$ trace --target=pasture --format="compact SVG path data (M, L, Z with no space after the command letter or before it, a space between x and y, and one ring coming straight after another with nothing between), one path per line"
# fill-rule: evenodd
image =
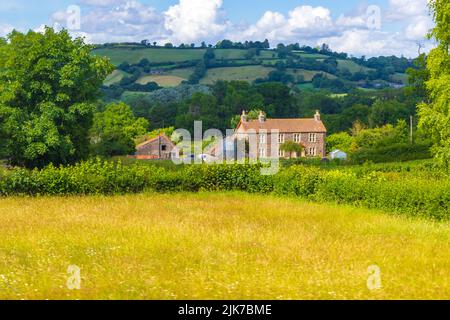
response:
M337 77L329 73L321 71L317 71L301 69L293 69L289 68L288 70L287 68L287 73L295 77L302 76L304 81L310 82L316 74L321 74L327 78L330 79L336 79Z
M202 58L206 50L202 49L182 49L178 50L174 49L158 48L141 48L137 49L123 48L103 48L94 50L93 54L100 56L104 56L109 57L112 63L117 66L123 62L127 62L133 64L140 62L144 58L148 59L151 63L177 62L203 59Z
M208 69L205 77L201 79L200 84L212 84L218 80L231 81L235 80L252 82L259 78L265 78L269 73L276 69L260 66L244 66L240 67L227 67Z
M130 76L129 74L121 70L118 70L116 69L105 79L104 84L105 86L109 86L116 83L120 82L125 76Z
M243 193L149 194L109 197L78 197L4 198L0 200L0 299L427 299L445 299L450 297L450 224L420 219L409 219L371 210L326 204L315 204L291 198L252 195ZM79 266L81 273L80 290L70 290L65 286L70 275L67 271L70 265ZM381 269L379 289L369 290L367 283L371 276L367 269L374 264Z
M354 62L355 61L345 60L338 60L338 69L342 71L342 70L346 69L350 71L352 73L362 72L365 73L373 69L368 68L360 65Z
M180 77L169 75L147 75L140 78L136 81L136 83L144 85L150 82L154 82L158 84L159 86L164 87L174 87L180 85L182 82L186 80L186 79Z

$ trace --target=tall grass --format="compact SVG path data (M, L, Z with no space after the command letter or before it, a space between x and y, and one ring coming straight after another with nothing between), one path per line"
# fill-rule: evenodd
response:
M426 299L446 299L450 290L450 224L418 219L410 220L373 211L344 206L312 204L291 198L233 193L177 193L173 194L147 194L107 197L72 197L9 198L0 200L0 299ZM66 286L68 265L77 265L81 270L81 290L69 290ZM372 291L366 287L369 265L377 265L381 270L382 289Z
M329 201L380 209L412 216L420 216L438 219L448 219L450 207L450 180L446 174L431 168L422 167L419 171L432 172L437 176L417 174L403 166L384 170L380 167L365 166L359 167L331 167L324 170L313 166L294 166L282 169L276 176L261 176L259 165L202 165L184 166L179 170L167 170L161 167L142 165L123 165L119 162L111 162L94 160L68 167L55 168L51 166L42 170L29 171L21 169L0 173L0 195L83 195L100 194L109 195L116 194L137 193L147 190L162 192L187 191L191 192L206 191L230 191L235 190L266 194L291 195L317 201Z

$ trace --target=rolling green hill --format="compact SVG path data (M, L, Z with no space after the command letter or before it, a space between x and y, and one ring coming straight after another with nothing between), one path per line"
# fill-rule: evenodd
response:
M407 77L403 72L397 72L386 75L371 67L366 65L359 64L359 60L343 57L314 52L306 52L297 50L282 54L276 50L263 49L255 50L234 48L230 49L218 48L171 48L151 47L139 45L118 45L103 45L93 50L93 54L108 57L117 68L105 81L105 86L120 85L124 82L130 82L139 85L145 85L153 82L162 87L174 87L186 82L206 84L211 84L219 80L233 81L238 80L250 82L259 81L280 81L299 88L320 89L331 87L345 87L344 92L350 88L362 86L366 89L377 89L406 83ZM209 58L199 75L196 66L206 57L209 50L213 52L213 58Z
M149 61L157 63L168 62L177 62L195 60L201 60L206 50L202 49L178 49L156 48L137 48L137 49L125 47L126 48L107 48L97 49L93 51L94 54L100 56L105 56L110 58L112 63L117 66L123 62L127 62L131 64L136 63L145 58L151 60Z

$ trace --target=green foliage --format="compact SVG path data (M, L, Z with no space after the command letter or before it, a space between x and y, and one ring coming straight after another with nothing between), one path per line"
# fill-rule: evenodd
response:
M430 52L427 61L427 68L430 74L430 78L426 83L426 87L428 91L429 103L424 102L418 106L420 119L419 125L429 134L433 143L433 152L436 158L442 165L448 168L450 167L450 65L450 56L449 52L450 38L450 2L443 0L433 0L429 3L436 25L429 35L434 38L438 42L438 46Z
M107 106L103 112L95 113L93 126L91 130L91 136L93 153L102 156L109 156L124 155L133 153L135 149L134 139L146 133L149 125L147 120L143 118L135 118L130 107L123 103L114 103Z
M42 167L50 163L65 165L87 157L89 144L88 132L91 125L95 102L99 95L99 89L108 74L114 69L107 59L95 57L90 54L92 48L84 44L82 39L72 40L67 31L56 32L50 28L46 28L44 33L29 31L26 35L15 31L8 35L8 43L0 46L0 130L2 138L0 145L1 153L9 159L12 164L30 167Z
M431 157L429 149L431 145L427 140L422 139L420 132L416 134L418 142L410 143L408 132L408 126L404 120L398 120L396 127L389 124L378 128L368 129L361 127L356 124L351 135L345 132L334 134L327 137L327 146L328 152L337 149L350 153L350 159L352 163L363 163L367 161L378 162L382 162L405 161L419 159L426 159Z
M412 168L397 164L379 167L372 166L348 167L326 169L310 166L294 166L282 169L279 173L273 176L264 176L260 174L261 165L199 165L183 166L177 171L158 168L152 165L141 165L137 163L125 166L120 162L107 162L96 159L70 166L57 168L52 165L41 170L18 169L0 172L0 196L19 195L72 195L133 193L148 190L163 192L186 191L190 192L205 191L228 191L237 190L258 193L296 196L317 201L330 201L342 204L351 204L414 216L426 217L436 219L450 219L450 181L443 171L439 171L436 178L431 179L429 174L423 178L409 174L416 171L431 173L435 169L424 166Z
M385 101L377 100L373 105L369 117L369 123L371 127L381 126L388 124L394 124L400 119L407 119L411 115L412 115L406 105L397 101L392 100L390 101Z
M293 153L295 153L298 155L302 154L303 148L300 144L293 141L286 141L285 143L281 144L280 149L280 150L285 152L289 154L289 158L291 158Z
M174 132L175 131L175 127L170 127L166 128L160 128L152 131L136 138L135 141L136 144L139 144L163 134L170 138Z
M431 144L424 142L411 144L409 143L394 143L389 145L372 147L373 148L361 148L355 151L350 154L350 161L353 163L363 163L367 161L371 161L375 163L381 163L397 161L406 161L431 158L430 150Z
M339 133L333 134L327 137L327 142L326 144L327 148L327 152L330 152L334 150L338 149L345 152L350 152L355 146L354 147L355 142L352 136L349 134L345 132L341 132Z
M421 101L428 100L428 95L426 87L426 82L429 80L430 76L429 70L426 68L427 64L427 58L425 54L421 54L415 61L414 64L415 64L414 68L409 68L407 71L409 87L407 89L409 94L416 97Z

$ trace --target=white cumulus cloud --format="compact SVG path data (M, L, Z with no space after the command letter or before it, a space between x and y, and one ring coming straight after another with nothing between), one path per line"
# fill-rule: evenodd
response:
M223 2L222 0L180 0L179 3L168 8L164 13L165 22L164 23L166 30L170 32L169 39L173 42L177 43L184 42L191 42L201 40L206 40L216 38L224 33L227 28L227 23L221 20L220 13Z
M261 40L267 38L270 42L291 41L300 42L303 40L321 36L330 35L333 29L333 23L330 10L324 7L300 6L295 8L288 13L287 17L278 12L268 11L259 19L257 23L239 32L229 33L231 39L242 41L245 40Z
M13 29L13 26L12 26L8 24L0 23L0 37L3 37L10 33Z
M235 41L252 41L268 39L273 46L279 43L296 43L313 46L327 42L333 50L347 52L353 55L364 55L369 56L397 54L413 57L417 54L417 42L430 43L424 39L427 32L433 25L427 6L428 0L389 0L388 6L381 9L381 30L373 30L368 27L369 14L366 5L361 4L350 13L340 15L333 20L331 9L322 6L300 5L285 13L272 10L267 11L254 23L235 24L226 19L225 12L227 0L181 0L161 12L139 0L79 0L82 5L81 30L71 30L72 34L84 36L91 42L97 43L112 42L137 42L145 39L160 43L171 42L175 44L186 43L198 43L202 41L213 43L226 38ZM63 10L53 13L52 20L64 28L67 23L68 13ZM387 30L389 23L397 25L395 31ZM0 32L4 32L5 27L0 26Z

